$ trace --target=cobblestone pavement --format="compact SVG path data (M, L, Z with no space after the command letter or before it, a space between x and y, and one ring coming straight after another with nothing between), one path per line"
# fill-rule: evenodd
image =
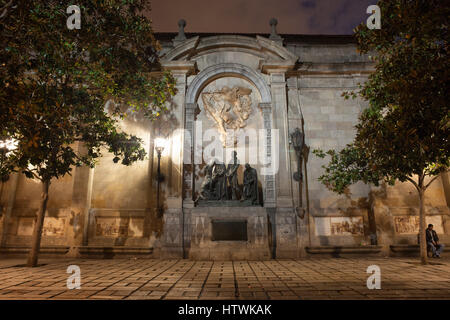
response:
M42 266L35 268L27 268L4 260L0 260L0 299L209 299L378 299L450 299L450 259L432 260L433 264L421 266L416 258L324 258L322 259L254 261L213 261L125 259L104 260L82 259L76 260L41 260ZM378 265L381 270L381 290L369 290L366 285L367 278L371 275L366 272L369 265ZM81 289L68 290L66 284L70 274L66 273L68 265L78 265L81 270Z

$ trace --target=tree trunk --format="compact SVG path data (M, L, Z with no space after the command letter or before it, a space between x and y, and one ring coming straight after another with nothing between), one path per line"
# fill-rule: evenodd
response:
M50 182L49 180L45 181L42 181L42 188L41 201L34 228L32 238L32 247L28 257L27 266L30 267L36 267L37 265L41 239L44 219L47 206L48 198L48 193Z
M426 222L425 218L424 201L424 197L425 189L421 186L419 186L419 219L420 223L419 227L420 237L420 251L421 263L423 264L427 264L428 262L427 250L426 235Z
M370 244L373 245L378 245L377 230L375 215L375 208L374 210L375 202L375 197L374 192L372 189L369 193L368 215L368 219L370 238Z

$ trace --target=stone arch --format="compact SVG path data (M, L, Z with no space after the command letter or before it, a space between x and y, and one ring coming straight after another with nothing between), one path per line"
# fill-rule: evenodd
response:
M200 92L207 84L216 79L228 75L232 75L243 78L249 81L258 89L261 96L261 103L271 103L271 97L270 90L262 76L254 70L242 64L228 63L224 63L211 66L203 70L197 75L189 86L186 95L186 104L194 104L196 101Z
M256 53L257 56L262 55L266 61L289 61L293 62L297 61L298 57L284 47L271 40L261 36L257 35L256 38L246 36L230 35L219 35L200 39L200 37L196 36L185 41L177 45L162 56L162 61L185 61L189 60L193 57L202 52L219 48L227 48L239 51L242 50Z

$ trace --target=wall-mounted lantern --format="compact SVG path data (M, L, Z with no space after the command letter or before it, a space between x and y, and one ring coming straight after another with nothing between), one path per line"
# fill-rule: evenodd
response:
M302 220L305 215L305 209L303 206L303 172L302 168L303 164L303 160L305 159L305 153L308 149L305 144L305 137L303 132L297 127L290 135L289 143L293 146L297 159L297 171L293 175L293 179L299 183L299 195L298 193L299 200L299 204L297 208L297 214Z
M167 140L163 138L159 137L155 139L154 144L155 149L157 153L158 160L157 165L157 197L156 208L158 217L162 217L163 213L163 209L160 203L160 185L163 180L164 180L164 176L161 174L160 163L161 155L165 148L167 143Z

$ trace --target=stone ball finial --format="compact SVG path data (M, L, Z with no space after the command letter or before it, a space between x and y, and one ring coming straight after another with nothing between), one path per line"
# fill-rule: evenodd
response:
M269 37L269 39L276 41L280 41L281 39L281 38L278 34L276 29L278 22L279 21L275 18L271 18L269 22L269 23L271 27L271 33Z
M186 27L186 22L184 19L180 19L178 22L178 26L179 28L177 36L173 39L176 42L182 42L186 40L186 36L184 31L185 25Z
M184 28L186 25L186 21L184 19L180 19L178 22L178 26L181 28Z

